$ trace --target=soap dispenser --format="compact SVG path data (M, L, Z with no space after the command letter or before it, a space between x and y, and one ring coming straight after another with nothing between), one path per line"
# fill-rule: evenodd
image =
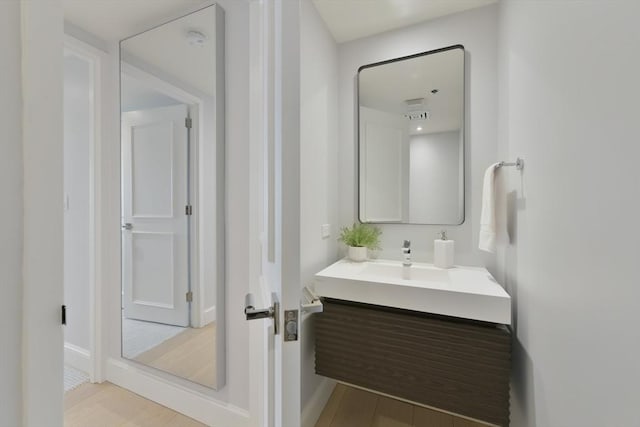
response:
M434 241L434 266L440 268L449 268L453 267L454 263L454 247L455 242L452 240L448 240L446 236L446 231L440 231L440 238L435 240Z
M410 241L404 240L402 251L403 251L402 275L402 277L405 281L411 279L411 271L410 267L412 266L411 257Z

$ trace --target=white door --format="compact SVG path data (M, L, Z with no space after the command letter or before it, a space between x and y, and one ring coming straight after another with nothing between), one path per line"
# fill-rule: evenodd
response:
M129 318L181 326L189 326L189 306L187 295L189 290L188 229L189 216L185 214L188 201L188 133L184 122L189 113L186 104L166 107L128 112L122 114L122 251L123 315Z
M299 125L300 98L299 81L299 3L280 0L266 0L261 2L252 2L252 60L251 69L267 79L252 79L252 111L251 115L252 145L250 173L253 191L250 195L254 222L251 234L255 240L257 249L251 249L250 256L256 260L255 274L250 287L259 308L265 307L277 300L280 304L278 328L280 333L274 334L273 319L251 321L251 355L252 425L263 427L297 427L301 425L300 340L284 341L284 313L288 310L300 310L300 235L299 218L300 214Z

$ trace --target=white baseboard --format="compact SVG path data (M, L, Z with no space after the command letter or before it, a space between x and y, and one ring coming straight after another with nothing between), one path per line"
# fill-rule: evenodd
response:
M212 306L204 310L202 317L203 319L203 326L205 326L213 322L215 322L216 318L216 306Z
M121 360L109 358L107 362L107 380L130 391L197 420L211 427L249 427L250 416L248 412L242 409L224 402L218 401L209 396L176 383L152 374L142 369Z
M89 350L80 347L66 342L64 344L64 362L70 366L83 372L90 374L91 366L90 358L90 354Z
M321 383L316 389L314 393L302 410L301 419L301 423L302 427L314 427L329 399L336 385L335 381L324 378Z

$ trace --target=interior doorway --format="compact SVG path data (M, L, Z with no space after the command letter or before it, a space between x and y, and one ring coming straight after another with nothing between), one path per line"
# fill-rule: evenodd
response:
M100 122L99 118L100 106L100 68L101 54L94 48L70 36L65 36L63 70L63 97L64 127L63 159L64 165L63 205L64 217L64 306L65 313L64 342L64 387L65 393L87 382L102 382L101 360L100 295L97 277L99 235L98 231L100 183L97 167L99 163Z

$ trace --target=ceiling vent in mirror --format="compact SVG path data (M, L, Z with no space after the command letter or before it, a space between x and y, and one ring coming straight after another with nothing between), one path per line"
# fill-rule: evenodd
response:
M430 116L430 112L426 110L425 102L425 98L417 98L404 101L407 107L407 112L403 116L409 120L428 120Z

